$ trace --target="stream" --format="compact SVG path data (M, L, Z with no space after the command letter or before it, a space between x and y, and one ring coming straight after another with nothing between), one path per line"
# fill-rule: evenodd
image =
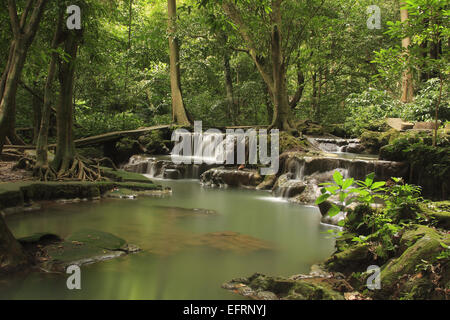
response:
M149 197L132 200L103 199L98 202L87 202L67 204L48 204L40 211L19 214L7 217L7 223L16 237L22 237L38 232L49 232L65 237L76 230L88 228L109 232L123 238L129 243L138 245L143 251L107 261L81 267L81 290L68 290L66 286L67 274L30 273L26 275L17 275L0 283L0 299L243 299L221 288L221 284L233 278L251 275L256 272L286 276L309 272L311 265L322 261L332 254L335 241L326 232L331 226L320 224L320 213L316 207L293 204L281 199L273 197L268 192L240 189L215 189L202 187L197 180L156 180L156 182L172 188L173 195L165 197ZM201 208L216 211L208 215L186 209Z

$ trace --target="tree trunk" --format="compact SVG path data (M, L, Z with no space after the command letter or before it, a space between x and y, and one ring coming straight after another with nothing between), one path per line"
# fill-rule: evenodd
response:
M402 79L402 90L401 101L405 103L412 102L414 96L413 87L413 82L412 73L409 67L403 72ZM405 51L406 56L409 57L409 48L411 41L410 37L406 37L402 39L402 47ZM401 17L401 22L405 22L408 18L408 11L405 9L400 9ZM401 6L405 6L404 2L401 2Z
M169 41L170 63L170 74L171 92L172 102L173 122L174 122L180 125L191 125L187 115L182 97L180 68L179 59L179 43L176 34L176 0L168 0L168 23Z
M51 105L53 101L54 83L56 72L56 68L58 57L56 50L58 46L59 40L62 31L62 27L64 12L60 7L60 11L55 31L52 42L51 47L53 49L46 82L44 90L44 99L42 109L42 113L36 145L36 167L44 170L44 171L48 170L48 138L51 113Z
M17 15L16 1L12 0L8 0L8 12L10 17L13 36L9 53L8 61L0 83L0 155L2 151L7 137L13 143L23 144L23 142L15 133L15 101L18 85L29 47L33 41L39 25L47 0L37 0L33 7L34 0L29 0L22 12L20 20ZM33 6L32 14L28 20L28 16L32 8Z
M273 105L272 103L273 99L271 96L269 89L264 81L262 81L263 88L263 92L265 100L267 116L268 125L272 123L273 113Z
M64 52L70 56L68 61L58 60L58 75L60 86L60 92L57 110L57 144L55 157L52 166L57 173L61 175L68 171L71 167L76 155L73 133L73 90L75 70L75 62L77 54L78 44L79 38L75 31L68 31L64 46Z
M232 80L232 76L230 64L230 56L229 52L225 52L224 55L223 59L224 65L224 71L225 83L227 107L228 118L232 125L236 125L236 103L234 97L233 84Z
M33 130L32 145L36 145L39 133L39 129L41 124L42 112L43 107L42 104L43 104L41 99L37 96L33 95L32 98L33 119ZM35 91L37 89L35 84Z
M282 54L281 37L280 31L277 25L275 25L272 30L272 61L273 89L273 93L272 93L274 105L273 111L274 110L271 128L277 128L284 131L290 131L294 129L292 123L292 115L287 92L286 79L286 68Z
M238 30L249 49L249 54L254 62L260 74L267 85L273 101L273 115L272 122L269 128L276 128L286 131L291 131L295 130L287 92L286 79L287 67L285 57L283 56L282 35L280 28L282 24L281 6L282 0L272 0L272 10L270 17L273 26L271 33L271 53L272 69L269 73L261 62L260 55L258 55L255 43L252 38L250 32L249 27L245 22L234 1L224 0L222 3L222 7L228 17L238 26Z
M29 262L28 258L19 242L15 239L13 235L9 229L2 215L0 213L0 273L4 273L16 270L21 267L25 265Z

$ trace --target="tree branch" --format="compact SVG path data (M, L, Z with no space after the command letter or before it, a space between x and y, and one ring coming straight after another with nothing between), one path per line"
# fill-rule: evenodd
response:
M44 10L44 8L47 2L47 0L38 0L38 2L35 7L30 18L29 22L26 26L24 30L24 32L26 35L28 39L32 39L34 36L36 32Z
M17 14L17 10L15 0L8 0L8 9L11 22L12 32L13 30L14 37L18 37L20 34L20 26Z
M21 16L20 23L20 27L21 29L25 26L27 18L32 6L33 2L33 0L28 0L28 1L24 10Z
M249 49L249 53L256 66L262 77L268 86L269 90L273 93L274 86L273 80L271 75L266 72L263 67L258 60L258 56L257 52L256 47L253 40L250 35L250 30L249 32L248 27L244 22L241 15L236 7L233 2L227 0L223 0L222 7L226 15L238 26L238 30L242 37L247 43Z

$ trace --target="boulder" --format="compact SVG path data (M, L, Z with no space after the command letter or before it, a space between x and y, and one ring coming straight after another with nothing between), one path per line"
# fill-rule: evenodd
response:
M416 122L413 127L413 129L418 130L435 130L436 126L434 121L430 121L426 122ZM438 127L440 126L440 122L438 122Z
M404 131L410 129L411 129L415 126L414 125L413 123L405 122L400 118L387 118L386 121L387 124L391 127L399 131Z
M344 292L352 290L351 286L344 280L340 279L336 279L326 276L321 276L309 275L289 278L268 276L258 273L256 273L247 278L242 278L234 279L222 285L223 288L247 297L253 299L261 299L261 297L272 300L344 300Z
M381 290L376 292L376 296L381 296L385 297L399 291L404 283L403 279L407 279L413 277L417 274L417 267L424 261L433 261L439 253L445 250L441 244L450 245L450 234L442 234L431 228L419 224L415 229L406 231L403 235L400 241L401 247L406 248L399 257L394 258L384 265L381 272Z
M261 183L263 179L259 173L255 170L242 170L219 168L213 168L203 173L200 177L201 182L205 185L215 187L221 187L225 186L236 187L255 187Z

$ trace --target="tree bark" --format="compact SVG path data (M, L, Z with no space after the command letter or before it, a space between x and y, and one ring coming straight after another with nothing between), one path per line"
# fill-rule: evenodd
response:
M13 0L8 0L8 10L11 22L11 27L13 31L13 38L10 49L10 56L0 84L0 154L2 152L7 136L12 143L24 143L15 133L15 102L18 85L25 62L28 50L36 34L47 0L37 0L32 13L29 19L27 19L33 4L34 0L28 0L19 21L17 14L16 2Z
M36 168L43 169L44 171L48 170L48 138L51 113L52 113L51 106L53 101L54 83L56 73L56 69L58 57L56 50L59 44L59 40L62 32L62 27L64 12L61 7L58 18L58 19L51 45L52 50L53 49L50 63L49 65L47 78L44 90L44 99L42 109L42 114L39 129L38 136L36 140Z
M5 273L16 270L21 267L25 265L29 262L28 258L19 242L15 238L9 229L2 215L0 213L0 273Z
M230 122L234 125L236 125L236 103L234 97L234 93L233 86L231 69L230 64L230 56L229 52L225 52L223 57L224 71L225 84L226 94L227 107L228 118Z
M71 167L76 155L73 132L73 90L75 71L75 63L79 41L79 33L74 30L66 32L66 38L64 44L64 51L70 58L66 61L59 59L58 64L58 78L60 85L60 93L58 101L57 114L57 144L55 157L52 166L59 176L68 172Z
M34 95L32 97L33 121L33 130L32 145L36 145L39 133L39 129L41 124L42 112L43 105L42 100L38 97ZM35 88L36 90L36 85Z
M402 90L401 101L405 103L412 102L414 96L413 87L413 79L411 70L409 67L403 72L402 79ZM409 54L409 47L411 43L410 37L406 37L402 39L402 47L405 51L405 54L408 58ZM408 13L407 9L400 9L401 18L401 22L404 22L408 20ZM401 6L403 6L406 4L404 2L400 2Z
M267 86L273 100L273 113L272 122L269 128L276 128L285 131L291 131L295 130L293 119L288 97L286 81L287 66L283 55L282 34L281 27L282 23L281 4L283 0L272 0L272 10L270 17L272 23L271 40L271 55L272 69L269 73L260 62L259 56L250 33L249 27L244 21L238 9L233 1L225 0L222 3L222 7L227 16L238 26L238 30L241 36L246 43L250 55Z
M170 64L170 80L171 86L172 108L173 122L182 125L191 125L187 115L182 97L180 68L179 55L179 42L176 36L176 21L177 17L176 12L176 0L168 0L168 22L169 42Z

